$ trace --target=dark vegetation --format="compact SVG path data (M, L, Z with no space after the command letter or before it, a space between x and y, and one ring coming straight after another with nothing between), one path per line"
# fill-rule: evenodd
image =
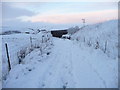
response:
M2 32L2 34L0 34L1 35L6 35L15 34L22 33L19 31L4 31L6 32Z

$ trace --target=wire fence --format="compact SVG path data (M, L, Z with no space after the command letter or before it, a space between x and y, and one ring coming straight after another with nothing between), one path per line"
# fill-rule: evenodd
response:
M39 49L41 53L42 56L43 53L47 53L46 52L44 49L50 48L49 47L52 43L52 37L51 39L52 35L49 33L41 33L39 34L35 34L35 35L33 34L25 36L17 36L17 35L10 37L3 37L2 40L2 61L3 65L2 63L3 76L6 76L8 74L9 70L9 66L7 54L6 48L5 44L7 44L9 58L11 67L12 69L15 65L20 64L21 64L22 61L25 57L26 56L30 53L35 49Z

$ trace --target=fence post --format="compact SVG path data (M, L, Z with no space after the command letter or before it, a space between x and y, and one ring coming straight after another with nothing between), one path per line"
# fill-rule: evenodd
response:
M7 43L5 43L6 51L7 56L8 60L8 66L10 72L11 68L11 67L9 55Z
M43 41L44 35L42 35L42 44L44 40Z
M32 47L32 37L30 37L31 49Z
M105 43L105 48L104 53L106 53L107 45L107 40Z

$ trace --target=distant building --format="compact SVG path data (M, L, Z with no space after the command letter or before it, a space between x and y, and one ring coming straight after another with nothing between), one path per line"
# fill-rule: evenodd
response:
M51 33L53 37L57 37L61 38L63 34L64 35L68 33L68 31L66 30L54 30L52 31L51 32Z

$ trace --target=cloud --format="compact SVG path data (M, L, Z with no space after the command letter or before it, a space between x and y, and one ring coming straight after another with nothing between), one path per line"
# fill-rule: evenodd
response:
M109 20L116 19L117 19L117 10L106 10L102 11L88 12L81 13L77 13L61 14L49 14L51 15L44 14L40 14L32 16L23 16L16 18L19 19L24 22L44 22L57 24L61 24L76 23L80 23L83 21L80 19L85 18L87 23L96 23Z
M32 12L37 13L40 11L41 11L42 7L43 7L47 4L44 2L13 2L9 4L10 7L18 9L25 10Z
M30 3L32 2L27 3L29 2L22 2L16 3L18 2L12 2L14 3L9 3L10 8L11 7L19 10L19 9L23 10L27 10L35 13L42 13L49 12L54 13L54 11L58 11L56 12L61 13L78 12L82 12L93 11L98 11L108 9L106 10L111 9L117 9L118 7L117 8L117 3L113 2L98 2L100 3L96 2L92 3L94 2L59 2L61 3L55 2L37 2L39 3L34 2Z
M31 16L35 14L34 12L27 10L23 8L16 8L11 6L13 3L2 3L2 13L3 19L13 19L20 16L24 15ZM20 6L20 5L21 4L17 5ZM15 4L16 3L14 3L14 4Z

